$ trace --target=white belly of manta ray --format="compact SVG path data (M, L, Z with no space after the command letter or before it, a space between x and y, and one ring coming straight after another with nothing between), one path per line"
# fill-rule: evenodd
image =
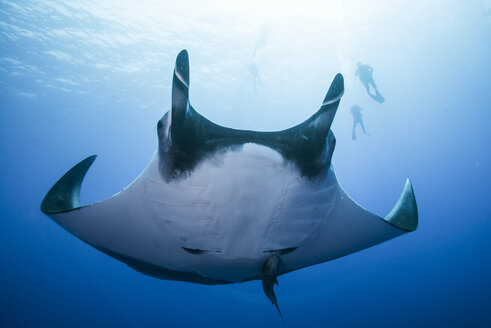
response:
M228 129L217 125L200 116L189 103L189 65L187 52L183 51L177 57L173 80L172 109L158 123L159 148L143 172L127 187L119 193L103 201L81 207L79 201L80 185L95 156L83 160L64 175L50 190L41 204L42 211L71 233L89 244L141 272L158 278L208 284L232 283L261 279L266 295L278 309L273 287L279 275L301 268L334 259L369 247L416 229L418 223L417 208L411 184L408 180L401 196L393 210L383 219L358 206L338 185L331 163L335 140L330 127L344 89L342 76L338 74L331 85L319 111L304 122L290 129L276 132L260 132Z
M300 176L293 165L285 161L274 151L263 146L248 143L239 150L232 150L204 162L187 178L167 184L161 177L158 167L158 157L155 153L149 164L137 179L121 192L106 200L69 213L50 214L54 220L81 239L99 248L110 250L178 271L195 272L202 276L228 282L240 282L259 276L262 265L270 255L286 252L282 257L281 273L340 257L404 233L391 224L356 205L341 189L332 170L321 181L312 181Z

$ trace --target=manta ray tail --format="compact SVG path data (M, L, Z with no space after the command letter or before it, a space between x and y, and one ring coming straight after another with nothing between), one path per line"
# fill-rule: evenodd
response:
M265 294L277 309L282 319L284 318L279 308L276 297L274 291L274 284L278 285L277 276L279 272L280 262L280 258L276 255L271 255L264 263L261 271L262 279L262 283L263 289Z

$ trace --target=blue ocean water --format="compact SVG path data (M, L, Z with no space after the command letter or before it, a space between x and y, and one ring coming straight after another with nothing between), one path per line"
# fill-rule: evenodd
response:
M86 1L0 1L0 213L0 327L252 327L463 327L491 327L491 241L491 106L491 2L487 1L309 1L250 1L243 3L224 1ZM156 123L170 107L172 74L175 57L182 48L189 51L191 70L191 101L197 110L215 123L240 129L281 130L302 122L318 109L333 77L339 72L345 76L345 92L332 127L337 143L332 162L340 183L354 200L378 215L385 215L398 199L406 177L412 178L418 204L420 224L416 231L346 257L283 275L275 290L285 319L284 323L264 295L259 281L223 286L209 286L159 280L141 274L76 239L39 211L40 202L49 189L66 170L88 155L99 154L82 187L82 203L87 204L107 197L123 189L142 171L157 146ZM371 65L377 86L386 100L380 104L369 97L355 74L357 61ZM361 107L367 135L357 126L357 140L352 140L352 117L349 110L355 103ZM260 78L254 88L253 66Z

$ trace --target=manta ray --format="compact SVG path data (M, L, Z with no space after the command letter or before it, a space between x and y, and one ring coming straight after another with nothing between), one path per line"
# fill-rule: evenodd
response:
M84 206L80 206L80 190L83 179L96 156L90 156L74 166L49 190L41 204L41 210L62 227L86 243L144 274L161 279L211 285L237 283L261 279L264 293L280 312L273 288L279 275L341 257L370 247L416 229L418 224L418 213L412 185L408 179L394 208L383 218L369 212L352 200L339 185L331 161L336 142L331 125L344 91L344 81L341 74L336 75L318 111L305 121L289 129L273 132L264 132L232 129L215 124L198 113L189 102L190 74L188 53L185 49L177 55L173 77L171 109L159 120L157 126L158 148L145 169L130 185L110 198Z

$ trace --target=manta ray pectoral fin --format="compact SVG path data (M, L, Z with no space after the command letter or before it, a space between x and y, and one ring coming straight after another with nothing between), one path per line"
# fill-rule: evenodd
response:
M399 228L410 232L416 230L418 223L418 213L416 201L412 185L409 179L407 179L402 193L399 199L394 207L386 216L384 220L390 223Z
M80 190L82 182L88 170L96 158L96 154L88 157L77 164L72 168L61 178L58 181L49 191L46 195L41 204L41 209L43 213L48 214L67 212L80 207Z
M276 255L272 255L265 261L262 267L261 273L262 281L262 286L265 294L277 309L282 319L283 317L278 305L276 297L274 291L274 284L278 284L277 276L278 276L280 268L280 258Z

